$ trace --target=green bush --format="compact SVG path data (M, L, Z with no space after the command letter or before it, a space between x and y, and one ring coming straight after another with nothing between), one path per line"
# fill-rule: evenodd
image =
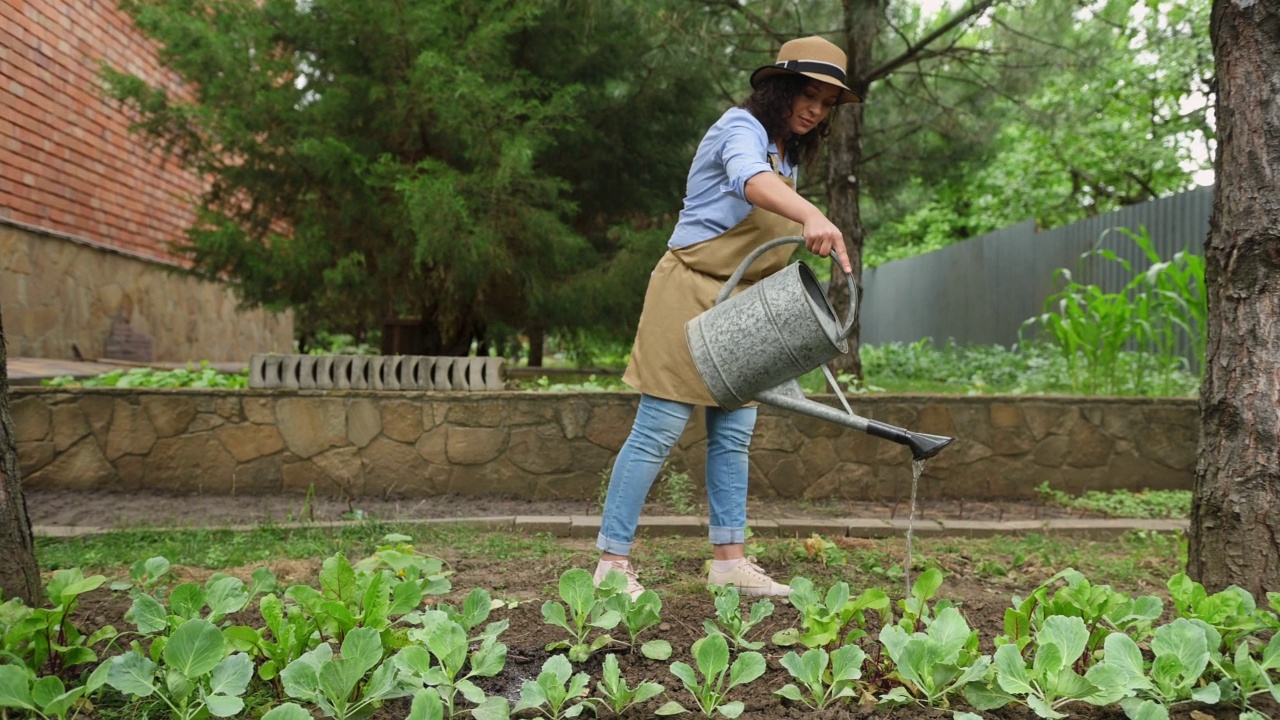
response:
M160 370L149 368L138 368L114 370L93 377L80 379L64 376L44 380L43 385L50 387L76 388L83 387L108 387L183 388L214 388L243 389L248 387L248 368L236 373L223 373L212 367L204 360L198 369L188 364L186 369Z

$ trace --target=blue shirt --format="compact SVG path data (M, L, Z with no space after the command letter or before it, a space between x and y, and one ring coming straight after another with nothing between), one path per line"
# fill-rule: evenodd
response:
M778 153L775 145L768 137L762 124L746 110L734 108L727 111L708 131L700 143L689 171L683 207L669 243L671 249L683 247L714 238L741 222L754 207L744 197L747 180L760 173L773 171L767 156ZM784 176L795 180L798 168L787 159L778 168Z

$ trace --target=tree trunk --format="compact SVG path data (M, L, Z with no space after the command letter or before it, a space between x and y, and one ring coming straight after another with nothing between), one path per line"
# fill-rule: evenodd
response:
M1196 483L1191 516L1188 573L1214 592L1235 583L1261 600L1267 591L1280 591L1280 340L1280 197L1275 190L1280 179L1280 1L1214 0L1211 19L1211 34L1216 64L1218 143L1214 205L1205 252L1209 308L1207 361L1200 402L1201 424Z
M7 354L2 315L0 313L0 558L5 558L0 564L0 598L18 597L31 608L44 601L38 566L35 556L33 536L22 491L14 429L10 411L7 376Z
M849 352L830 363L835 370L850 373L860 380L863 372L859 352L860 338L860 314L862 294L862 263L864 232L859 208L864 128L862 103L854 103L840 108L833 123L828 162L827 193L829 219L842 230L846 239L846 250L853 271L854 289L858 302L849 342ZM872 56L880 15L879 0L846 0L844 8L844 41L848 64L849 87L865 100L870 86L865 77L872 69ZM831 292L833 306L847 308L850 289L839 272L834 271Z

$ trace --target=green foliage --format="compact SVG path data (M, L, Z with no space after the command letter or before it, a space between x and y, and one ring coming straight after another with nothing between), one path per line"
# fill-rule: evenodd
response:
M747 617L742 616L740 604L740 595L736 587L730 586L711 586L716 614L714 621L710 619L704 621L702 629L710 635L722 634L732 643L735 650L756 650L763 647L763 643L750 641L747 637L750 631L773 613L774 606L767 598L756 601L751 607Z
M377 703L408 694L409 682L401 676L395 663L383 661L383 646L377 630L371 627L359 627L346 634L337 656L329 643L322 643L292 662L279 673L287 696L316 705L325 716L343 720L358 716Z
M102 641L116 638L115 627L105 626L86 636L74 622L73 618L81 596L100 587L106 581L103 575L86 576L77 568L56 571L45 586L49 607L30 608L24 605L20 599L14 598L0 604L0 657L5 657L34 673L66 677L70 669L99 660L93 646ZM41 697L47 699L47 693L42 689Z
M522 683L519 700L511 711L516 712L532 708L551 720L577 717L585 709L589 708L590 704L582 702L569 703L580 697L586 691L591 677L585 673L574 674L569 660L563 655L553 655L544 662L542 670L535 680Z
M637 644L639 635L646 630L657 626L661 620L662 602L656 592L647 589L633 600L627 592L619 592L605 599L606 607L618 613L622 627L626 629L630 645L634 648Z
M148 656L141 654L137 648L110 659L105 683L125 695L137 698L158 697L169 707L176 719L194 720L207 714L216 717L236 717L244 710L243 696L253 675L253 663L245 653L225 654L226 644L222 634L214 624L205 619L190 619L177 628L159 653L154 642Z
M184 369L160 370L149 368L137 368L112 370L93 377L77 379L71 376L61 376L41 381L44 386L67 388L89 387L154 388L197 388L244 389L248 387L248 369L235 373L224 373L214 368L206 361L202 361L199 368L189 365Z
M848 583L843 581L833 583L824 596L819 594L811 580L799 576L789 583L792 591L789 600L800 616L800 629L790 628L774 634L772 641L775 645L788 646L798 642L809 648L833 648L837 646L856 642L867 635L867 611L876 611L883 626L891 621L892 613L888 596L880 589L870 588L853 598Z
M978 652L978 633L972 630L955 607L947 607L939 612L923 632L909 632L898 625L884 625L878 638L894 666L890 675L904 683L879 697L880 704L893 705L915 702L930 706L946 705L946 696L959 693L970 683L983 679L991 660Z
M17 665L0 665L0 709L6 708L27 711L44 720L55 718L64 720L70 711L75 717L75 705L87 688L81 685L67 690L60 679L54 675L38 678L30 669Z
M1137 493L1126 490L1104 491L1087 491L1080 496L1074 497L1062 491L1053 490L1046 481L1036 488L1037 494L1046 501L1068 508L1098 512L1117 518L1189 518L1192 496L1189 490L1155 490L1145 489Z
M571 636L571 641L556 641L547 645L547 650L567 648L569 659L575 662L584 662L590 654L604 647L613 640L607 635L600 635L588 645L586 641L592 629L609 630L617 626L622 619L621 612L612 608L609 600L612 596L623 591L626 586L626 576L616 571L609 572L599 588L595 587L591 574L579 567L564 572L559 581L559 593L563 603L552 600L545 601L541 609L544 622L565 629Z
M442 611L428 611L421 614L419 627L408 632L411 643L394 656L393 662L405 674L407 682L412 686L433 688L443 705L445 717L454 717L457 694L478 707L493 707L496 700L486 696L473 679L495 676L502 671L506 661L507 648L494 637L486 637L481 640L477 649L468 655L470 643L464 627Z
M1086 394L1123 394L1132 387L1142 394L1169 394L1180 389L1179 370L1185 370L1185 360L1177 350L1178 337L1185 337L1191 344L1195 358L1204 358L1207 308L1203 258L1185 252L1177 253L1170 262L1161 260L1144 228L1137 234L1125 231L1152 263L1150 270L1134 275L1131 263L1109 250L1091 250L1081 255L1082 264L1094 256L1117 263L1132 279L1118 292L1106 292L1097 285L1076 283L1068 269L1059 269L1055 276L1066 283L1063 289L1046 300L1044 313L1024 322L1022 332L1036 325L1061 353L1073 388ZM1129 346L1136 347L1137 363L1127 368L1118 362L1119 355Z
M304 338L322 331L363 336L389 316L422 317L430 352L467 347L499 324L509 328L613 327L633 321L642 295L617 289L642 287L655 256L613 264L629 252L613 227L651 224L650 215L669 208L687 168L687 147L710 120L703 68L690 64L654 5L553 0L388 4L372 0L334 0L198 3L125 1L121 6L160 49L161 63L193 90L175 94L115 67L103 70L108 92L138 115L134 129L211 183L199 199L198 220L178 249L202 277L226 277L247 304L293 309Z
M601 680L596 687L603 700L603 704L611 710L615 716L621 716L630 709L662 693L665 688L660 684L647 681L640 682L635 688L630 688L620 672L616 655L607 653L603 664Z
M699 506L695 498L694 482L687 473L664 468L665 472L663 477L658 486L657 492L658 498L678 515L689 515L698 513Z
M698 670L679 660L671 665L671 671L682 683L687 691L695 698L698 708L705 717L712 717L717 713L731 720L741 715L745 708L741 701L727 701L728 692L733 688L756 680L764 673L766 666L763 656L753 651L740 653L730 666L728 645L724 636L717 633L697 640L691 649ZM679 714L687 711L677 701L669 701L655 712L659 715Z
M856 681L862 677L862 665L866 658L865 652L856 645L845 645L835 650L830 656L821 648L807 650L802 656L792 651L785 654L779 663L809 691L807 695L793 684L788 683L774 693L779 696L802 703L816 710L820 710L837 701L858 696Z

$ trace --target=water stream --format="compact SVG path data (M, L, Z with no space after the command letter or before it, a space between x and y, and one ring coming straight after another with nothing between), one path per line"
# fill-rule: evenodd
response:
M913 565L913 529L917 506L918 483L927 461L923 459L912 459L912 466L911 502L906 537L906 559L904 565L904 577L906 584L906 597L911 598L912 586L911 569Z

